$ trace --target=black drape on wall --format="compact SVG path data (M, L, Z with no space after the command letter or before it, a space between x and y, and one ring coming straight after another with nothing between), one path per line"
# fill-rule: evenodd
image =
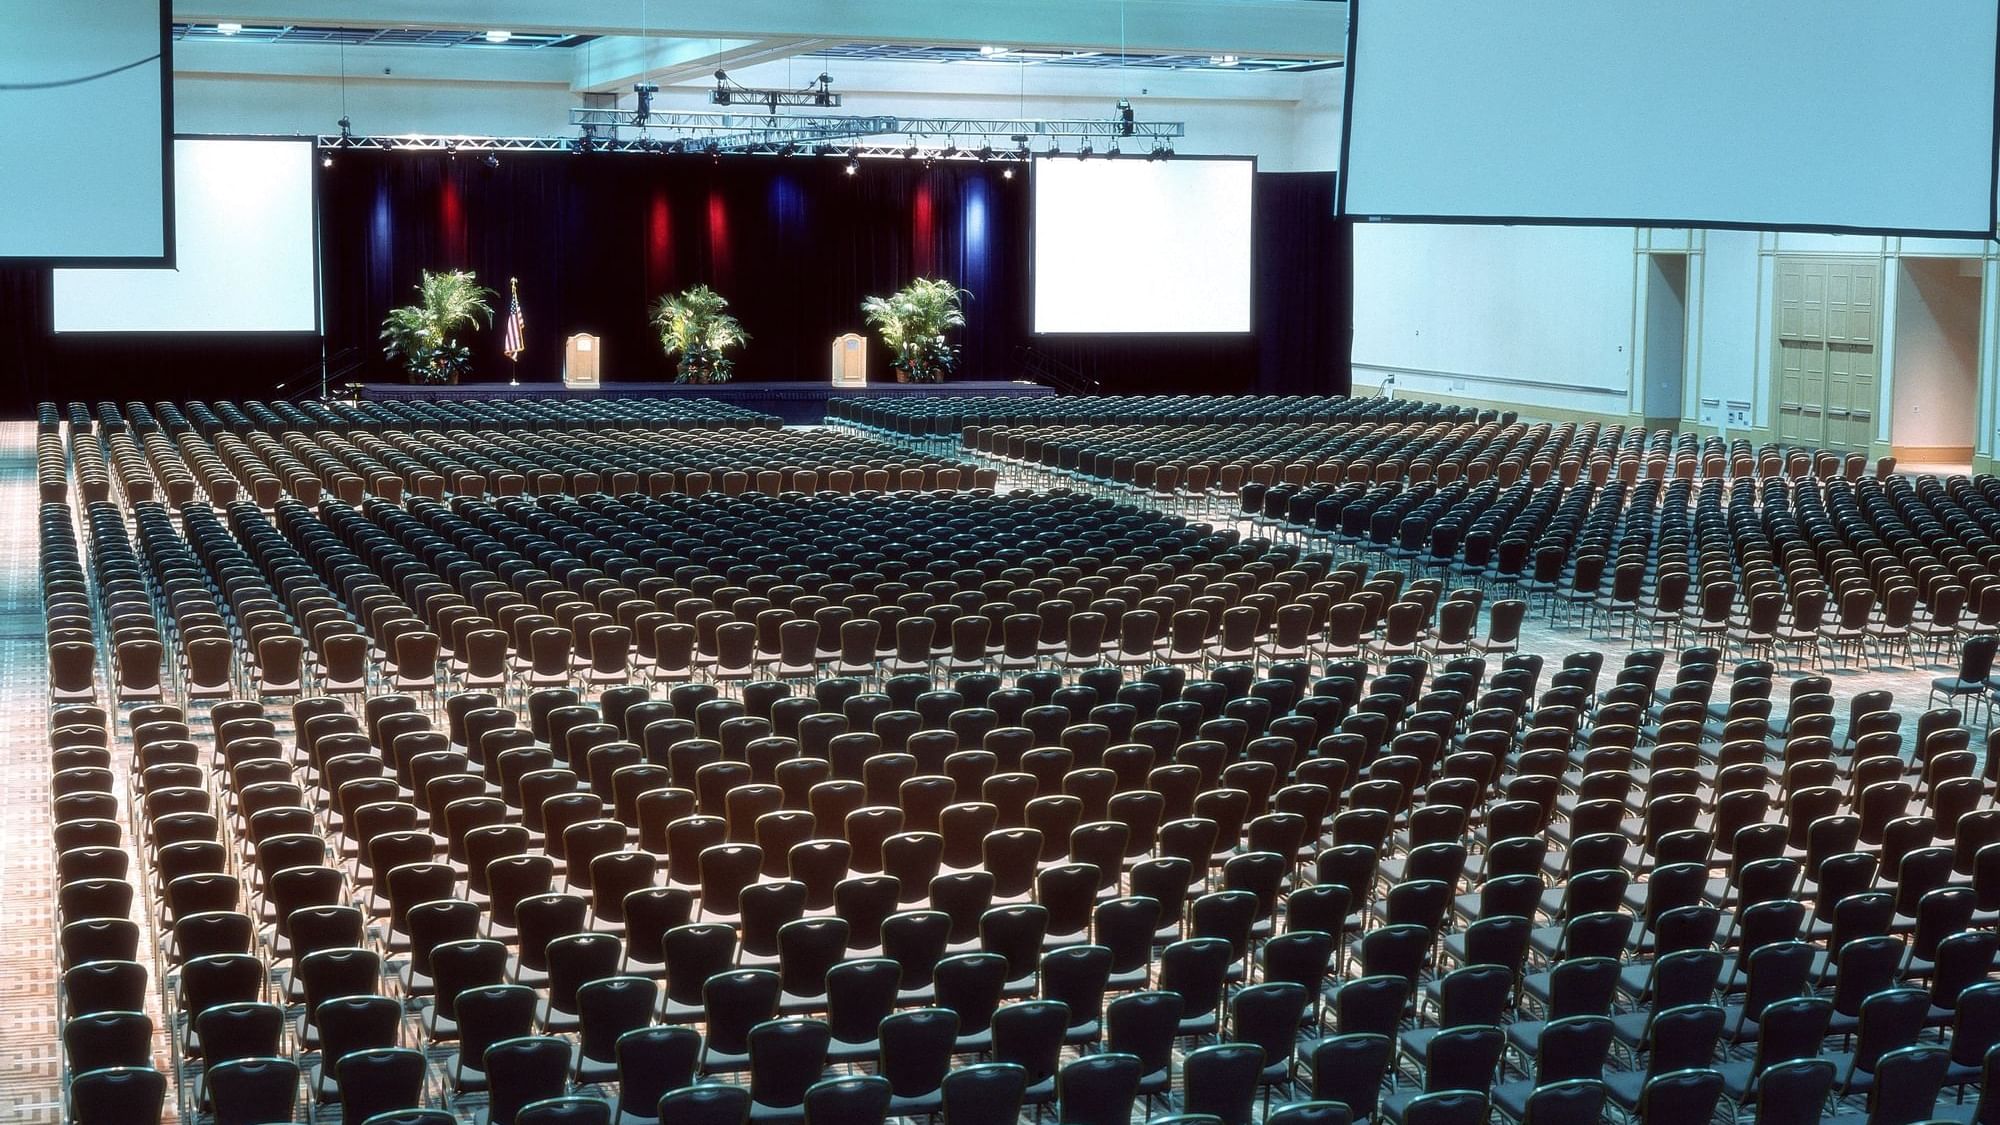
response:
M1253 309L1258 345L1256 391L1269 394L1347 394L1352 387L1348 359L1351 334L1351 224L1336 217L1333 173L1259 173L1254 187L1255 243Z
M960 379L1014 379L1040 364L1095 380L1106 392L1335 393L1348 389L1351 253L1347 228L1334 216L1332 173L1258 173L1255 186L1253 333L1233 336L1035 336L1031 327L1031 173L997 164L867 160L853 177L834 159L583 156L559 153L504 153L493 169L471 154L348 151L318 173L324 336L248 334L52 334L49 271L0 267L0 413L24 417L38 400L260 397L305 387L322 355L359 357L364 367L349 378L397 381L403 376L382 358L377 333L387 309L411 301L421 269L471 268L497 292L496 321L505 314L507 278L518 277L527 325L522 381L559 379L564 337L584 330L603 337L607 380L652 381L673 378L647 314L657 296L705 281L723 293L753 339L736 357L739 380L826 379L832 338L853 330L868 339L874 378L889 379L887 355L861 320L859 302L923 276L945 276L970 291ZM504 380L509 374L498 324L471 335L476 379Z

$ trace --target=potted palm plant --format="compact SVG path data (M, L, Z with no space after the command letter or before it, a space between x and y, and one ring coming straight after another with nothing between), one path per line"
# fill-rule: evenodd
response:
M697 383L720 383L730 380L734 364L725 352L750 340L735 317L727 313L728 301L706 285L697 285L678 293L661 296L653 308L652 319L660 334L661 344L669 357L678 356L677 381Z
M459 330L491 323L491 290L479 285L473 272L463 270L435 272L425 270L421 275L418 304L392 309L383 322L381 333L386 356L404 364L412 382L430 384L455 384L470 367L470 349L453 337Z
M868 297L862 304L863 315L891 351L891 366L900 382L941 383L956 365L956 347L945 338L948 331L965 325L961 301L971 294L944 279L918 278L890 297Z

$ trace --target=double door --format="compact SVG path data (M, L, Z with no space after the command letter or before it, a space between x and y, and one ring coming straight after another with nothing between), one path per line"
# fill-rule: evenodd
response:
M1866 452L1873 437L1878 397L1881 261L1817 256L1776 259L1776 437L1781 444Z

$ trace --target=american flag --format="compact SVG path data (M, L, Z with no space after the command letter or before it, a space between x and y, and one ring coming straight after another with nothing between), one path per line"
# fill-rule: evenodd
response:
M517 361L519 356L525 349L524 337L525 329L525 322L519 297L517 280L510 279L510 304L504 328L503 353L512 361Z

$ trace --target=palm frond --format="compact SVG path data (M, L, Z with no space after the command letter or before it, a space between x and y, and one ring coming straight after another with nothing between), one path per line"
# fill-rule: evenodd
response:
M731 363L724 352L747 343L750 338L736 318L727 313L728 301L707 285L698 285L678 293L662 295L653 306L652 319L659 332L663 350L670 356L680 356L680 374L684 381L718 382L728 379Z

